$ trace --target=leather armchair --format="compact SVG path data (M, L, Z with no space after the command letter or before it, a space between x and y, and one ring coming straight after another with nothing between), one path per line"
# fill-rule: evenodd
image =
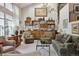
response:
M0 54L5 53L9 51L15 50L14 49L16 42L13 40L8 40L6 41L4 36L1 36L0 39Z

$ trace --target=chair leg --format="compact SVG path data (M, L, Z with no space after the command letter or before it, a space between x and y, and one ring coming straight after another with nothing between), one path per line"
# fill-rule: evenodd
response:
M3 52L2 45L0 45L0 46L0 55L1 57Z

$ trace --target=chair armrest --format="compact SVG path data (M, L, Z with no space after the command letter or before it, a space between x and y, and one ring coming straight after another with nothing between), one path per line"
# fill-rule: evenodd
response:
M5 42L6 41L0 40L0 44L4 44Z
M3 45L1 43L0 45L0 57L2 55L3 49Z
M1 44L4 42L0 41L0 45Z

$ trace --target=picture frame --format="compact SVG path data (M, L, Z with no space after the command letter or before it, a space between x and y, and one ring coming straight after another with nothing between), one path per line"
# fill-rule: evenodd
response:
M35 16L38 17L47 17L47 8L35 8Z
M74 3L73 8L74 13L79 13L79 4L75 4Z
M69 20L69 22L79 21L79 14L77 13L70 13Z
M74 13L69 12L69 22L71 22L76 21Z
M76 19L78 22L79 18L79 15L76 15Z
M79 23L76 23L72 24L72 33L75 34L79 34Z

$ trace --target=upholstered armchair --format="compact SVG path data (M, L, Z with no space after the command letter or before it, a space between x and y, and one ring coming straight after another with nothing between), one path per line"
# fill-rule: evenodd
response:
M6 37L2 36L0 38L0 52L1 56L3 52L4 53L14 50L16 43L14 40L5 40L5 38Z
M22 39L24 39L25 44L33 43L34 42L33 37L33 36L30 31L25 31L22 36Z

